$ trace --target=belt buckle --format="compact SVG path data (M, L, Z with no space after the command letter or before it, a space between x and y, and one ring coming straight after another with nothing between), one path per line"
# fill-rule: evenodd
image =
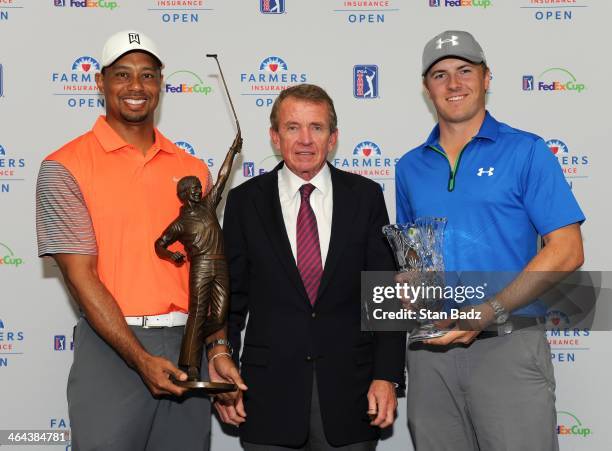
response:
M157 325L150 325L148 324L149 316L143 316L143 323L142 327L146 329L159 329L164 327L165 326Z

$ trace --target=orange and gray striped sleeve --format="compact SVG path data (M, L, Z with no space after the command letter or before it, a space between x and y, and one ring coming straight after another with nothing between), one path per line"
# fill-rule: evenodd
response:
M98 255L97 244L92 222L84 197L74 176L60 162L49 160L44 160L41 165L36 188L36 221L38 248L38 255L42 256L62 253L92 255Z

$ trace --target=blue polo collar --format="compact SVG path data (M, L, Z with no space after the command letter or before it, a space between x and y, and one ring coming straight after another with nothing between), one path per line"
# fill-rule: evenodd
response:
M496 119L492 117L488 111L486 111L484 120L479 131L474 138L487 139L495 142L499 133L500 123ZM439 147L439 124L436 125L431 132L423 146L424 149L430 146Z

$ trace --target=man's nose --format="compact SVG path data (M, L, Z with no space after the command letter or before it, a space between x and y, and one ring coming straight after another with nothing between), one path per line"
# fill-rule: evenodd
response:
M458 74L449 74L448 81L448 88L452 90L458 89L461 85L461 82L459 78Z
M143 89L142 79L138 76L133 76L131 77L130 78L129 89L132 90L137 90L139 91Z
M300 130L299 137L299 142L302 144L310 144L312 141L312 135L311 130L307 127L305 127Z

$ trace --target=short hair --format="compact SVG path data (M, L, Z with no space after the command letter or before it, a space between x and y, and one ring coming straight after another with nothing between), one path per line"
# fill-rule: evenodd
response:
M323 103L328 105L330 130L331 134L337 130L337 117L333 102L331 98L324 89L316 85L310 84L300 84L288 88L282 91L276 99L272 107L270 115L270 120L271 128L276 131L279 129L278 116L281 103L287 98L291 97L300 100L317 103Z
M182 178L181 178L177 185L177 194L180 200L183 201L185 200L188 192L191 187L197 184L201 186L201 182L197 176L187 176Z

